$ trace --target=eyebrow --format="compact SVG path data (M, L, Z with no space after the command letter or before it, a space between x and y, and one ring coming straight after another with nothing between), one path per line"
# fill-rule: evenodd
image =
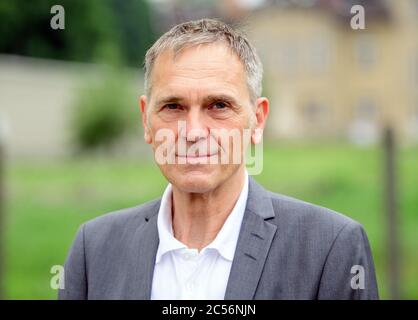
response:
M175 103L180 103L184 100L180 97L174 96L169 96L162 98L158 100L157 99L156 106L164 105L162 104Z
M241 107L241 106L235 98L227 94L213 94L215 95L210 95L206 96L203 100L204 104L207 104L212 103L218 101L224 101L230 104L237 105L235 106ZM173 103L180 103L184 102L185 99L181 97L173 95L174 96L169 96L161 98L162 99L157 100L156 106L160 106L164 104Z

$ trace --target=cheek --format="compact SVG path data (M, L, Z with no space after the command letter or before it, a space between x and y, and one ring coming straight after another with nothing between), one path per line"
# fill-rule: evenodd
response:
M150 127L150 134L152 138L152 147L154 152L160 145L165 144L164 146L171 150L174 146L177 140L178 134L177 129L177 125L169 125L160 123L159 120L154 121Z
M249 122L250 118L250 114L246 112L242 112L240 113L234 113L228 116L227 118L223 119L213 119L211 128L212 127L218 129L224 129L231 130L236 129L240 130L244 128L248 127Z

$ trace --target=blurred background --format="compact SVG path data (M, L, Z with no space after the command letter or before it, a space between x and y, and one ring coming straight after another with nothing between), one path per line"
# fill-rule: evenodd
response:
M52 265L62 265L79 225L85 221L110 211L135 205L161 196L166 182L153 162L150 148L144 144L137 100L143 89L142 65L145 52L159 36L176 23L206 17L219 18L244 30L258 50L265 68L264 95L270 98L271 108L264 144L264 170L256 179L269 189L342 212L363 224L369 237L376 266L380 294L383 299L418 299L418 0L224 0L59 0L5 0L0 2L0 296L6 299L56 299L57 292L50 287ZM363 5L365 12L365 29L352 30L350 9L357 4ZM65 10L65 29L51 29L51 6L60 4Z

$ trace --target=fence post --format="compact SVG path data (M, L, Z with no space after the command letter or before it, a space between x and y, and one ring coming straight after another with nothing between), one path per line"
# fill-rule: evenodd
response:
M2 137L0 136L0 300L4 298L4 242L4 215L5 205L4 203L5 199L4 190L5 186L4 181L4 177L5 169L4 171L5 157L5 153L3 145ZM1 135L1 131L0 134Z
M384 171L385 183L385 203L387 219L387 245L388 251L387 260L389 283L389 291L391 299L400 299L399 278L399 238L398 229L399 223L397 211L397 195L396 154L395 135L392 128L389 127L385 129L384 136L384 143L385 165Z

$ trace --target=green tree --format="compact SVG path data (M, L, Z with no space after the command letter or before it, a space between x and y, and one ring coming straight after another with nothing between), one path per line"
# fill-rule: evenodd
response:
M35 1L19 0L0 1L0 52L4 53L55 59L85 61L94 61L98 56L102 56L101 50L112 46L118 50L122 59L132 65L137 66L142 60L146 49L152 42L154 38L149 18L150 8L145 0L62 0L58 3L65 8L65 30L53 30L50 26L51 14L49 9L58 2L52 0L39 0Z
M85 152L101 149L110 149L126 134L133 128L137 120L135 101L135 94L132 82L128 74L122 71L120 67L110 66L105 68L101 77L95 81L88 80L81 90L75 103L72 121L73 139L75 146L78 151Z

